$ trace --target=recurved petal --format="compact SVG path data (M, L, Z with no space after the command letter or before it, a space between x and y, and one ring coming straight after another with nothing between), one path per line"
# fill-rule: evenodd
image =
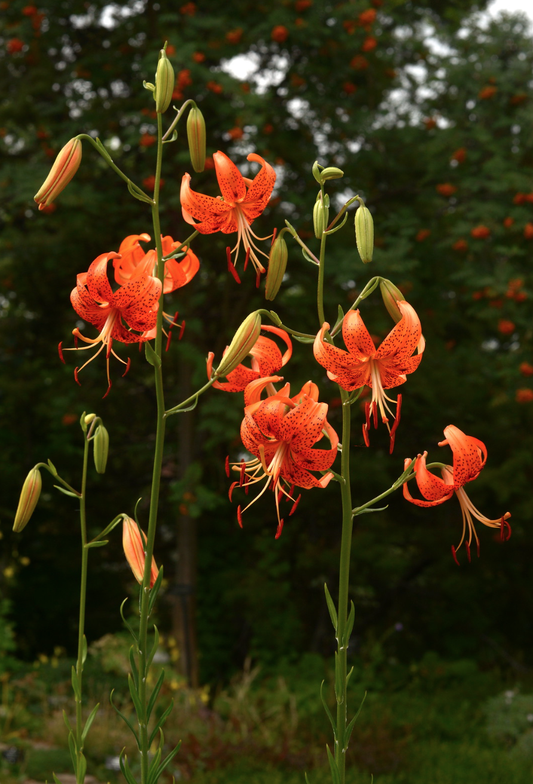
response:
M272 166L268 163L260 156L254 153L247 155L247 160L256 162L261 164L261 169L253 180L247 192L243 205L244 211L247 217L252 220L262 213L269 201L276 181L276 173Z
M344 342L350 353L355 359L360 360L372 357L376 351L373 341L360 315L359 309L355 311L349 311L344 317L342 330Z
M292 342L288 334L285 330L279 328L271 325L262 325L262 330L265 331L270 332L276 335L284 341L287 347L287 348L282 357L282 361L281 366L283 366L288 362L292 355Z
M109 260L116 258L120 255L115 252L111 252L98 256L91 264L87 272L86 283L89 292L91 296L96 302L113 304L114 295L109 282L107 272L107 268Z
M284 379L282 377L274 376L269 377L263 377L251 382L244 391L244 402L246 408L261 401L261 395L263 390L271 383L274 384ZM287 396L290 392L290 385L287 383L281 392Z
M328 406L324 403L318 403L305 394L300 403L294 407L291 411L287 412L280 423L279 430L279 440L290 441L296 450L304 447L309 447L322 437L322 430L327 416Z
M347 352L324 341L324 333L328 330L330 325L325 322L316 337L313 346L313 351L316 361L329 371L336 373L342 369L353 368L356 364L356 360Z
M258 373L251 369L245 367L244 365L240 364L226 376L226 382L215 381L212 387L228 392L239 392L244 390L248 384L258 378Z
M101 329L103 326L111 309L110 307L104 308L97 304L91 296L84 285L78 282L77 287L72 290L70 297L72 306L78 315L84 320Z
M417 457L414 468L416 476L416 481L421 493L426 500L441 502L441 498L445 500L453 494L454 490L454 485L451 481L451 476L447 471L444 480L436 476L426 468L426 461L427 451L422 455Z
M195 276L199 269L200 263L198 257L190 249L184 258L180 260L170 259L165 264L164 293L169 293L187 284Z
M294 456L289 452L281 467L281 476L290 483L302 488L307 489L314 487L320 487L322 478L318 479L312 474L302 465L295 461Z
M295 462L311 471L319 471L329 469L334 462L337 456L337 445L336 443L329 449L325 449L305 447L297 450L293 449L292 451L294 455Z
M484 443L478 439L467 435L453 424L444 429L445 441L439 442L439 446L444 445L448 443L452 450L453 454L453 474L455 486L459 487L472 480L478 476L486 461L487 455L487 451Z
M236 165L230 159L226 154L218 150L213 156L215 166L215 170L222 196L225 202L229 202L233 207L235 202L242 202L246 196L246 185L243 177Z
M381 344L375 354L375 359L381 359L388 356L394 356L400 359L405 359L411 356L419 343L421 336L421 325L415 310L406 301L401 301L397 303L398 307L402 313L402 318L395 326Z
M192 221L187 219L186 214L199 221L206 222L225 215L233 207L221 199L198 193L190 188L190 175L187 173L183 175L180 193L180 199L185 220L190 223Z

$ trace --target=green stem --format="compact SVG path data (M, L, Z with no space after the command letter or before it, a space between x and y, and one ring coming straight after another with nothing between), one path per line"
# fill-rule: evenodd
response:
M337 736L335 744L335 759L339 773L340 784L345 784L346 737L347 717L347 658L348 640L346 636L348 613L348 605L350 562L353 522L351 501L350 462L351 408L348 400L349 394L339 386L342 402L343 423L342 434L342 442L341 473L343 480L341 484L342 514L342 532L340 558L338 612L336 671L335 675L337 707Z
M323 231L321 239L319 265L318 272L317 295L317 303L319 326L322 327L322 324L326 321L324 313L323 298L325 259L325 255L327 236ZM324 200L325 195L323 185L322 188L322 199Z
M78 646L76 670L79 700L75 694L76 714L76 744L78 755L78 768L76 772L76 778L77 784L83 784L85 776L78 778L80 756L83 750L82 734L83 730L82 717L82 684L84 660L84 654L86 647L84 631L88 564L89 551L86 547L87 541L86 508L86 490L89 444L85 436L80 503L80 525L82 552L80 587L79 617L78 630Z
M148 651L148 630L151 569L157 521L166 421L162 369L160 362L154 368L157 408L157 426L151 490L149 519L145 555L144 573L141 589L138 664L139 668L138 694L142 713L138 717L141 760L141 784L147 784L149 767L149 742L147 711ZM158 113L158 145L152 215L158 263L157 268L157 275L163 287L164 279L164 269L159 212L159 195L162 160L162 116ZM155 345L155 353L161 359L163 315L163 291L162 289L159 304Z
M75 138L84 139L90 142L99 154L103 157L106 162L127 184L131 184L138 192L144 196L143 200L148 203L152 203L152 199L137 186L131 180L126 174L124 174L114 162L110 155L101 141L93 138L87 134L80 134Z
M363 505L352 510L352 516L354 517L362 513L362 512L381 500L394 492L406 482L415 477L415 472L411 470L415 461L413 460L404 473L395 481L391 487L379 495Z
M202 394L209 389L216 380L217 380L215 376L202 387L194 393L188 398L172 408L167 410L165 413L166 417L179 412L185 408Z

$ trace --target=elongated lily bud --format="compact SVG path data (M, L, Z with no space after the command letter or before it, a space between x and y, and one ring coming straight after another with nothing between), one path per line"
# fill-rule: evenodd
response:
M29 473L23 485L14 522L13 529L17 533L22 531L29 521L33 513L40 496L42 487L42 480L40 472L38 468L33 468Z
M97 473L101 474L105 473L108 456L109 446L109 435L107 430L101 423L96 429L93 441L93 446L94 462Z
M242 323L235 334L220 363L215 372L216 376L225 376L238 366L250 352L259 337L261 328L261 316L259 311L255 311L248 316Z
M141 534L135 521L131 517L124 516L123 523L123 547L126 558L136 580L141 584L143 580L145 561L145 544L146 538L143 532L141 539ZM154 559L152 556L150 587L153 587L159 573Z
M269 256L269 260L265 288L265 298L271 301L275 299L281 285L286 269L288 257L288 250L287 245L281 233L276 239L272 245Z
M404 296L402 293L390 280L381 278L380 283L380 288L383 301L388 312L397 324L401 320L403 316L397 304L398 301L404 301Z
M372 262L372 258L374 243L374 229L372 215L366 206L361 202L355 214L355 232L358 251L362 261L366 263Z
M327 180L341 178L344 176L344 172L340 168L334 167L326 167L321 171L320 175L322 182Z
M322 192L319 191L313 210L313 221L315 236L318 240L322 238L323 231L327 228L329 220L329 210L330 202L329 197L326 193L322 201Z
M171 102L175 84L174 70L163 48L160 53L160 57L157 65L154 97L156 104L156 112L161 113L165 112Z
M88 426L89 425L93 422L96 417L96 414L92 413L90 413L84 417L84 424Z
M33 199L39 206L40 210L52 203L56 198L64 189L74 176L80 165L82 157L82 145L81 140L77 138L73 138L64 146L58 155L47 178Z
M189 112L187 120L187 133L190 157L193 167L196 172L203 172L205 166L206 150L206 127L204 118L202 113L198 107L194 106Z

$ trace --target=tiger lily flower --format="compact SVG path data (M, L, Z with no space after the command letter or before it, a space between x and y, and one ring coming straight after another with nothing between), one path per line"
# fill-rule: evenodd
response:
M129 235L122 242L119 248L118 255L113 262L116 283L125 286L140 267L149 275L157 278L157 252L153 249L145 252L138 241L148 242L151 238L149 234L144 233L139 235ZM163 293L167 294L187 284L195 276L199 269L200 263L197 256L189 248L181 260L173 259L166 260L164 267L165 271L164 278ZM161 237L163 256L168 256L181 245L169 235Z
M442 479L429 471L426 465L427 451L417 457L414 466L417 485L423 497L422 499L415 499L411 495L406 482L403 486L403 492L405 499L420 507L438 506L448 500L455 493L461 506L463 526L461 539L458 546L451 548L454 559L458 564L456 553L464 542L469 562L472 539L475 540L479 557L480 544L473 520L474 518L488 527L500 529L502 541L510 538L511 528L507 520L512 516L508 511L499 519L489 519L474 506L464 490L464 485L478 476L486 461L487 451L484 443L478 439L467 435L453 424L444 429L445 440L439 442L439 446L450 445L453 455L453 466L441 464ZM406 459L403 464L406 470L412 459Z
M258 237L250 228L253 221L263 212L269 201L276 179L276 174L272 166L259 155L252 153L247 156L247 160L261 164L261 169L253 180L243 176L233 162L223 152L219 151L213 155L216 174L222 197L214 198L191 190L189 173L183 175L180 196L184 220L202 234L210 234L221 230L223 234L238 233L236 245L228 253L228 263L231 269L231 255L236 254L232 265L235 267L242 241L246 255L245 267L249 257L258 274L265 272L265 268L257 255L260 254L268 258L267 254L257 248L253 240L269 239ZM240 282L236 272L232 270L235 278Z
M288 362L292 355L292 343L287 333L283 330L273 326L263 325L261 328L278 336L287 344L287 350L282 354L275 341L260 335L250 351L251 361L251 367L240 364L226 376L226 382L215 381L212 387L228 392L239 392L244 390L248 384L257 379L274 375ZM214 356L213 352L209 352L207 363L207 377L211 379Z
M289 515L295 511L301 496L294 500L292 496L294 486L306 489L313 487L325 488L333 477L333 472L329 471L318 479L310 471L328 471L337 456L338 435L327 421L328 405L318 402L318 387L309 380L297 395L291 398L289 384L265 399L261 399L261 394L269 385L282 380L278 375L254 380L245 389L245 410L240 432L244 447L255 457L251 460L232 464L233 470L239 472L239 480L232 483L229 493L230 499L237 484L247 492L250 486L263 482L263 489L242 511L239 505L237 512L238 521L242 528L242 515L269 487L274 491L278 522L276 538L280 537L283 527L283 521L280 517L280 500L284 497L293 503ZM321 440L325 434L331 445L329 449L313 449L314 444ZM228 460L226 466L228 477L230 465Z
M144 342L148 338L143 334L153 329L157 321L158 302L161 292L161 282L140 267L135 271L128 282L113 292L108 279L107 268L109 261L117 258L119 254L111 252L99 256L91 264L88 271L77 276L77 284L71 293L71 302L76 312L81 318L97 327L99 334L97 338L89 338L81 334L78 328L74 329L72 334L88 345L64 350L82 350L90 348L97 349L96 354L74 371L75 380L79 383L78 374L91 361L105 349L106 353L108 388L105 397L111 389L111 383L109 369L109 359L111 354L126 366L126 373L130 366L116 354L113 348L113 340L126 343ZM64 362L61 342L59 348L60 357Z
M397 305L402 317L377 349L358 311L348 311L343 320L342 333L348 352L334 346L323 339L330 325L325 322L314 341L314 357L326 369L328 377L347 391L352 391L366 385L372 389L372 399L366 410L366 422L363 426L363 434L367 447L371 410L374 418L374 425L377 426L378 409L382 420L388 427L391 438L391 453L394 445L395 430L398 424L401 404L401 395L395 400L387 395L385 390L399 386L406 382L406 376L418 369L425 346L419 319L414 309L406 301L398 301ZM397 405L396 421L391 428L387 414L394 418L390 404Z
M146 536L139 528L136 522L128 516L124 516L123 521L123 547L126 558L135 578L140 585L143 581L146 556L145 552ZM151 569L150 588L154 585L158 576L159 572L154 558L152 557Z

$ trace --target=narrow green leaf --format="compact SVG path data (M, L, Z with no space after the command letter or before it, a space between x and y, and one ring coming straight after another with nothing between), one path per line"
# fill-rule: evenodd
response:
M338 664L338 655L335 651L335 692L338 705L344 703L344 690L345 684L342 683L340 668Z
M87 764L86 758L80 750L78 757L77 776L77 781L83 782L86 774Z
M66 728L68 732L72 732L72 729L66 712L63 708L62 715L63 713L63 718Z
M85 635L83 635L82 640L82 658L81 656L82 661L82 665L85 664L87 657L87 640Z
M335 722L332 714L327 704L323 695L323 691L324 681L322 681L320 688L320 696L324 709L329 720L331 725L335 741L337 740L336 727Z
M351 601L351 607L346 624L346 626L343 640L340 644L344 647L348 647L349 640L353 629L355 617L355 609L353 601Z
M99 702L93 709L89 715L87 719L81 736L82 744L84 743L88 733L96 715L99 708Z
M329 235L333 234L344 226L346 222L348 217L348 213L346 212L342 221L340 224L327 231L324 231L324 234Z
M132 636L134 640L138 647L138 639L130 624L126 621L123 610L125 604L128 600L128 598L126 598L122 603L120 607L120 614L122 618L124 624Z
M364 704L367 694L366 690L365 692L357 712L351 720L346 728L345 741L346 748L347 748L354 726Z
M125 752L125 747L121 752L119 758L119 764L122 772L128 784L137 784L129 766Z
M388 509L388 505L380 508L366 508L359 511L358 510L354 510L353 515L353 517L368 513L379 512L383 511L387 509Z
M74 666L72 666L71 678L72 686L76 699L81 702L81 693L79 685L78 677Z
M143 715L144 711L132 676L131 673L128 673L128 685L132 701L134 705L139 720L142 720Z
M159 368L161 367L161 359L159 355L155 352L151 345L149 341L145 341L145 353L147 361L153 366Z
M161 762L162 751L161 744L160 744L150 764L148 774L147 784L157 784L157 780L156 775L157 775L157 771Z
M181 740L177 745L167 756L162 762L156 772L156 774L151 784L155 784L178 752L181 746Z
M112 522L95 538L100 539L108 535L123 519L123 515L121 514L116 516Z
M175 128L170 138L168 139L164 139L162 144L169 143L176 141L178 137L178 133L176 129Z
M302 343L309 344L314 342L315 338L315 337L300 336L296 335L292 335L291 337L297 341Z
M173 708L174 702L172 699L171 703L159 718L157 722L157 725L152 732L149 739L149 746L151 746L157 734L161 729L164 723L170 714Z
M309 254L305 249L306 248L301 247L301 251L303 256L305 260L315 265L317 264L316 259L312 258Z
M335 632L337 632L338 624L338 619L337 612L335 606L328 589L326 583L324 583L324 588L326 600L330 616Z
M148 609L148 615L151 615L159 592L163 578L164 571L162 565L159 570L158 576L153 586L150 591L150 595Z
M129 659L131 672L134 682L135 688L138 689L139 681L139 676L137 664L135 660L135 646L132 645L129 650Z
M62 784L59 780L55 774L56 773L52 773L54 782L54 784Z
M304 779L305 777L306 784L310 784L309 778L308 777L307 772L304 772Z
M184 408L182 407L176 407L168 411L167 414L185 413L193 410L197 407L199 398L197 395L194 400L194 401L191 405Z
M161 688L164 681L165 672L166 671L162 670L155 686L150 697L147 708L147 720L149 722L152 711L154 707Z
M58 474L57 470L54 465L50 459L48 459L47 462L50 469L51 474L54 476L58 476Z
M81 497L77 494L67 490L64 488L60 486L56 485L54 485L54 487L67 496L73 497L75 498L79 498Z
M326 745L327 753L331 771L332 776L333 784L340 784L340 776L338 768L334 757L328 745Z
M151 664L159 646L159 633L156 625L154 625L154 642L151 650L148 656L147 661L147 669Z
M145 194L136 186L132 182L128 180L127 187L130 194L135 198L143 202L147 203L151 205L153 204L153 199L150 198Z
M354 670L354 667L352 666L346 677L346 686L348 686L349 681Z
M115 706L113 702L113 696L114 690L112 690L110 694L110 702L112 706L115 711L122 719L128 727L132 733L135 738L139 750L141 749L140 742L137 733L131 723L129 719Z
M77 748L74 733L70 731L68 738L69 751L74 771L78 770L77 769Z
M92 549L102 547L108 544L109 540L105 539L107 540L100 540L88 542L88 543L84 545L85 549Z

